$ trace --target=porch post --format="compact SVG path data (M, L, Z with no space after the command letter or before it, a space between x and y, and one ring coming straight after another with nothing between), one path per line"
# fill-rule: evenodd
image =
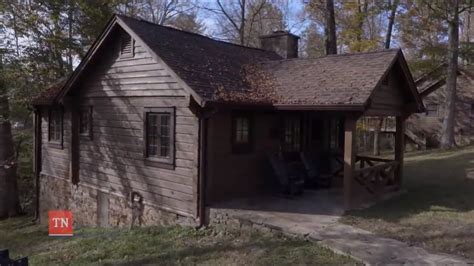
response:
M350 209L352 205L352 201L353 185L354 179L353 175L355 168L355 148L356 126L356 117L352 116L346 116L344 126L344 178L343 185L344 197L344 201L345 209Z
M403 173L403 165L405 146L405 117L403 116L397 116L396 119L396 124L395 147L395 159L399 164L399 165L395 171L395 183L400 187L401 185Z

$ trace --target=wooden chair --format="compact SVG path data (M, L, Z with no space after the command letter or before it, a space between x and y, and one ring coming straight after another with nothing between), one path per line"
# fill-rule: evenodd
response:
M318 158L307 153L301 151L300 157L305 169L308 182L313 184L318 187L327 188L331 186L332 180L334 174L332 170L331 162L331 158L326 157L322 157ZM325 164L325 167L321 166Z
M273 176L281 190L285 193L291 195L297 195L303 193L304 179L297 171L291 171L290 167L282 160L278 156L274 154L268 154L267 158L272 170Z

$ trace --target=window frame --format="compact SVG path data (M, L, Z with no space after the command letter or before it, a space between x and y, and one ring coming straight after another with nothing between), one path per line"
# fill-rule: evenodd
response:
M283 151L288 152L301 152L303 143L302 122L302 117L299 115L284 115L283 120L282 137ZM291 127L287 133L287 127L290 126L290 123L287 123L291 120ZM287 142L287 136L291 138L290 143Z
M145 164L151 166L160 168L171 169L173 170L175 167L176 141L175 137L176 131L176 116L175 107L145 107L143 114L143 156L145 160ZM149 149L148 138L149 134L148 129L148 120L149 114L167 114L170 116L169 127L169 157L149 156ZM160 150L160 147L156 148Z
M88 140L92 140L93 136L93 107L91 106L83 106L80 108L79 117L79 135L81 138L82 139ZM83 115L86 111L87 112L89 123L88 128L86 132L81 132L82 128L82 121Z
M53 107L55 108L50 108L48 112L48 142L49 146L61 149L63 148L64 140L64 109L61 107ZM59 116L59 138L58 140L54 139L52 139L52 119L54 112L58 112Z
M133 58L135 54L135 41L133 37L127 33L120 35L119 48L119 57L122 58ZM127 40L130 39L130 42L131 48L129 53L124 53L123 50L125 41L129 41Z
M426 104L425 109L425 115L426 117L430 117L434 118L439 117L439 104L435 103L429 103L431 104ZM436 110L428 108L430 107L428 106L435 106ZM436 114L431 114L430 111L432 112L436 112Z
M253 152L254 148L254 140L253 133L254 129L253 122L253 116L248 113L238 112L240 113L233 113L231 119L231 141L232 153L237 154L244 154ZM237 133L238 127L237 123L238 119L245 119L247 122L247 142L237 142Z

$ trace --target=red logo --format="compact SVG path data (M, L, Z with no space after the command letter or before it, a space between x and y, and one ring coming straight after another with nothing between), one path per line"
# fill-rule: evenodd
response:
M56 210L54 211L50 211L48 212L49 222L49 236L73 236L73 215L71 211Z

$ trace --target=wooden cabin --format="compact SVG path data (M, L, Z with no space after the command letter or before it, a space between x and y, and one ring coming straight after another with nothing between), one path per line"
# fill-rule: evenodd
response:
M407 120L407 127L418 136L425 139L426 149L439 148L442 134L442 127L444 112L445 93L446 83L446 74L447 64L444 63L427 73L419 77L416 81L417 88L426 108L426 112L414 114ZM474 139L474 67L469 65L458 65L455 111L455 135L456 145L461 146L470 145Z
M347 208L353 207L358 186L376 194L385 192L388 186L398 189L402 179L405 119L412 113L422 111L423 106L401 50L386 50L378 52L338 55L309 59L296 59L298 36L280 31L262 38L262 49L241 46L115 14L70 77L48 89L34 101L35 113L35 169L38 185L39 204L38 209L43 219L49 209L68 209L73 211L76 223L106 226L128 226L137 216L142 224L177 223L193 225L206 223L206 207L220 201L262 193L270 189L266 181L268 165L266 155L277 153L286 160L297 161L299 152L311 152L334 157L340 164L340 170L334 175L343 191ZM355 147L356 121L364 115L396 117L396 153L393 159L358 157Z

